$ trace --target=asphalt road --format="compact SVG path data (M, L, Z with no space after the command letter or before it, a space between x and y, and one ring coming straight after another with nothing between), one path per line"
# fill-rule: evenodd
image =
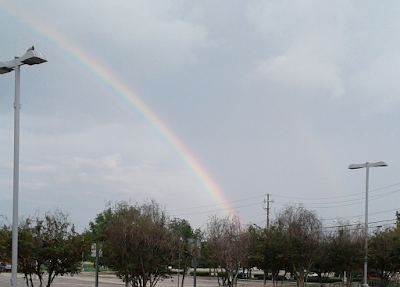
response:
M95 283L94 277L94 273L90 272L86 272L73 276L58 276L54 281L51 286L58 287L66 287L70 286L75 287L94 287ZM99 287L125 286L125 283L114 275L99 275ZM196 282L196 287L215 287L219 286L216 278L210 277L197 277ZM263 287L263 281L249 280L238 280L237 287ZM157 283L156 287L177 287L177 276L175 276L171 279L165 279ZM11 274L9 273L0 273L0 287L9 287L11 286L10 282ZM17 287L26 287L25 279L23 278L22 274L18 274L17 283ZM184 287L193 287L193 276L189 276L185 278ZM39 281L35 279L34 283L35 287L39 285Z

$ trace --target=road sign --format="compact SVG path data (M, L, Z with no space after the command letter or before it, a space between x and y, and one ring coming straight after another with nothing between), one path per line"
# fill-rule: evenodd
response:
M91 257L96 257L96 243L93 243L91 246ZM99 257L102 257L102 250L103 249L99 248Z

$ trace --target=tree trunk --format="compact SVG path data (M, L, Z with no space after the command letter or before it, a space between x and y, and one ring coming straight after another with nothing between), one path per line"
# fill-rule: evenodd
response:
M184 268L183 271L184 269L183 275L182 273L181 287L185 286L184 285L184 282L185 276L187 272L188 268Z

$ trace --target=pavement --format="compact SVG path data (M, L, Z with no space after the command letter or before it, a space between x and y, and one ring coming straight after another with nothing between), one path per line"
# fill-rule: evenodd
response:
M65 275L56 277L51 286L58 287L66 287L70 286L77 287L94 287L95 283L94 272L84 272L73 276ZM102 287L125 286L125 283L112 274L100 274L98 287ZM218 283L217 278L213 277L202 277L198 276L196 279L196 287L215 287L220 286ZM262 287L263 284L262 280L238 280L237 287ZM178 287L177 276L173 276L172 278L161 280L155 285L158 287ZM11 277L11 273L7 272L0 273L0 287L10 287L11 285L10 281ZM26 282L22 274L17 274L17 287L27 287ZM186 276L183 287L193 287L193 276ZM39 285L39 280L33 280L35 287ZM273 286L270 282L267 286ZM43 286L45 286L45 282L43 282Z

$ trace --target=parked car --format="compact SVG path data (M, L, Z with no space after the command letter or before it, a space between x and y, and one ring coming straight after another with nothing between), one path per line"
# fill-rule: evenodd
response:
M390 272L388 271L378 272L378 270L374 269L370 269L367 274L367 278L382 278L389 277L390 279ZM364 273L361 274L357 276L360 278L362 278L364 277Z
M11 271L11 264L2 262L1 264L0 262L0 271Z
M307 270L304 270L304 278L317 277L318 277L318 274L314 272L307 272ZM294 278L295 280L298 275L299 277L299 272L296 272L295 276L294 274Z
M237 272L237 274L248 274L249 273L248 269L244 268L246 269L240 268L239 268Z

